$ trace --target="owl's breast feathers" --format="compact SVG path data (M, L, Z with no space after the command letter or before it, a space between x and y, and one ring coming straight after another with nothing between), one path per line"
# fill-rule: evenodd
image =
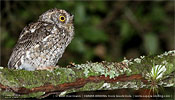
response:
M69 34L69 30L59 27L56 25L49 23L41 22L38 22L30 24L29 25L25 27L21 33L10 58L8 63L8 67L11 68L15 69L19 69L19 66L26 64L27 61L27 66L33 65L34 66L40 66L40 62L41 64L41 66L49 65L53 64L54 66L57 60L61 57L64 50L68 44L69 44L73 37L70 38L68 32ZM54 54L59 56L55 56L58 58L53 57L55 55L49 55L54 58L49 58L47 53L51 52L50 53L56 52ZM46 60L48 59L51 60L49 64ZM44 59L45 61L41 60ZM60 51L60 55L59 53ZM56 49L57 48L59 49ZM32 61L29 61L30 60Z

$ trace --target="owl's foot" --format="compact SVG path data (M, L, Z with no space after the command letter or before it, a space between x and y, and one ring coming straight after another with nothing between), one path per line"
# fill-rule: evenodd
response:
M68 63L71 64L67 66L68 68L75 67L75 63L71 62Z
M49 66L45 67L40 67L36 69L38 70L47 70L52 71L57 67L53 66Z

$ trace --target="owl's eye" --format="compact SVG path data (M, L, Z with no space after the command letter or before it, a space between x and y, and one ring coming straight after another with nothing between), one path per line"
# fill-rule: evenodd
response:
M63 22L65 21L65 17L64 16L60 16L59 19L62 23Z

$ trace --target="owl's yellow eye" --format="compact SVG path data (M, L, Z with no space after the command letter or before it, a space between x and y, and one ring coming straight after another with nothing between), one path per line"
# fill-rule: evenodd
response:
M60 16L59 19L62 23L63 22L65 21L65 17L64 16Z

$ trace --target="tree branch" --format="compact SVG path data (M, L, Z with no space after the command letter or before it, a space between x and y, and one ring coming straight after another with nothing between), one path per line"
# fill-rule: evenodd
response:
M174 85L173 76L175 72L175 50L167 52L157 56L150 56L146 57L142 56L139 58L127 60L126 59L119 63L113 62L105 62L105 61L98 63L87 62L86 64L75 64L69 65L65 68L59 67L52 71L42 70L32 71L18 70L14 70L0 67L0 97L5 98L28 98L32 97L39 98L43 98L48 96L52 94L65 95L69 93L76 92L84 91L107 90L111 90L125 88L131 88L135 89L144 88L149 88L160 85L164 87L170 87ZM153 73L154 70L160 70L160 73Z

